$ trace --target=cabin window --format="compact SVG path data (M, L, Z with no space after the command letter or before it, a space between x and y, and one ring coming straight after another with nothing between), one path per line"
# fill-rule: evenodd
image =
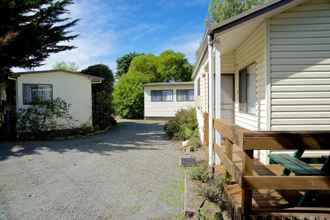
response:
M30 105L37 102L50 101L54 100L53 99L53 86L49 84L23 84L23 104L26 105Z
M176 100L179 102L194 101L194 90L192 89L178 89L176 92Z
M239 106L240 112L256 115L256 105L257 101L256 94L256 76L255 65L252 65L244 69L239 72Z
M197 96L200 96L201 90L201 82L200 78L198 78L197 83Z
M173 101L173 90L152 90L151 93L151 101L154 102L169 102Z

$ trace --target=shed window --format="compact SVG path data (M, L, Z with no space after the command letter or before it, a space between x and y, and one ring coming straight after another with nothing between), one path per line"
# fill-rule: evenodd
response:
M169 102L173 101L173 90L152 90L151 93L151 101L154 102Z
M256 106L257 102L256 93L256 76L255 65L252 65L244 69L239 72L239 106L240 112L247 113L255 115L256 113Z
M176 91L176 99L178 102L193 101L194 101L194 90L192 89L180 89Z
M30 105L37 102L50 101L52 101L53 97L53 89L52 85L48 84L23 84L23 104L26 105Z

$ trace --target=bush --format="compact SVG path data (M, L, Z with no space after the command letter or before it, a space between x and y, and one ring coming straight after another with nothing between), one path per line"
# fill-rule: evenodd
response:
M191 168L190 172L190 176L192 180L204 182L204 183L208 181L209 177L208 165L205 163L203 163Z
M144 118L144 89L143 87L144 83L150 82L150 77L137 72L130 72L125 74L119 79L114 88L113 97L113 103L115 108L115 112L123 118L130 118L128 119L137 118Z
M198 137L198 125L196 116L196 112L194 108L190 108L192 109L185 110L181 110L177 112L174 119L172 119L166 124L164 128L167 134L170 138L173 138L179 140L186 140L191 138L192 137Z
M93 116L92 116L94 128L97 130L101 129L102 130L107 128L115 124L113 116L112 95L114 80L113 74L111 70L108 66L101 64L90 66L82 71L82 73L97 76L105 78L102 83L94 84L92 86L92 110Z
M59 98L54 99L56 100L50 101L36 102L32 104L29 108L19 109L17 116L17 131L19 136L25 133L28 133L34 137L32 138L43 138L45 132L53 130L58 130L72 128L74 127L74 122L75 122L69 112L70 108L70 104Z
M200 195L204 197L211 202L216 203L220 205L224 204L224 200L223 195L224 197L224 191L225 179L222 177L215 177L215 178L210 180L206 185L202 187L200 191Z

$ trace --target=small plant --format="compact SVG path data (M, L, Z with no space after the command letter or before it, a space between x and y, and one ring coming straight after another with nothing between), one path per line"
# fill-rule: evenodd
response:
M206 183L208 181L209 177L208 165L206 163L202 163L192 168L191 167L190 176L192 180L200 181L204 183Z
M179 140L187 140L199 133L198 132L198 125L196 116L196 112L194 108L190 108L192 109L178 111L175 116L175 118L171 120L165 125L164 129L167 134L170 138L173 138Z
M215 178L210 180L205 186L201 188L200 193L200 195L204 197L211 202L218 204L221 206L224 204L224 200L223 197L224 191L225 179L222 177L215 177Z

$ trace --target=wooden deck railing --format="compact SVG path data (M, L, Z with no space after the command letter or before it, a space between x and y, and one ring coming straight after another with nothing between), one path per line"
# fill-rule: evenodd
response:
M258 209L253 209L252 205L253 197L253 191L260 190L276 190L280 191L289 190L303 191L314 190L330 190L330 178L327 176L281 176L275 173L265 165L258 160L254 158L254 150L291 150L295 149L314 150L330 150L330 132L254 132L237 126L220 119L214 119L214 128L223 136L223 142L214 146L215 151L220 158L222 163L226 170L241 188L241 215L243 219L247 219L253 213L257 213ZM280 212L280 210L275 210L270 207L269 212ZM330 209L318 209L328 213ZM306 208L301 210L306 212ZM259 212L264 212L264 210L259 210Z
M204 128L203 133L204 135L203 139L204 143L202 143L206 146L208 145L209 133L209 115L206 111L204 114L203 112L203 127L204 125L203 130Z

